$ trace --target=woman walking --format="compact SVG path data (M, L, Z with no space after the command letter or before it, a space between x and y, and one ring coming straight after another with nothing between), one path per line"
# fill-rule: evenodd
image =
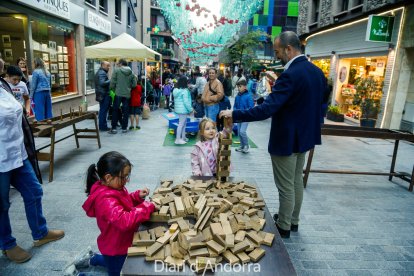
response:
M36 57L34 61L35 69L33 72L31 84L30 94L30 98L33 99L34 105L34 111L36 120L38 121L46 119L53 117L52 113L51 90L51 75L45 67L44 61L40 58Z

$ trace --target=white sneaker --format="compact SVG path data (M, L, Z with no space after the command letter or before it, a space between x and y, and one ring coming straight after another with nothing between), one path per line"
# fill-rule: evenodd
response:
M177 141L176 139L175 144L180 145L186 144L187 142L181 139L178 140Z
M248 153L249 152L249 148L250 147L246 146L240 151L243 153Z
M243 147L239 146L241 147L236 148L235 151L240 152L244 151L243 150Z
M186 142L188 142L190 140L187 138L182 139Z

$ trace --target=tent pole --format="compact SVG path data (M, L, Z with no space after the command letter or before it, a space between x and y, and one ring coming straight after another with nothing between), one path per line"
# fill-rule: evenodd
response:
M163 60L161 55L160 62L160 74L161 86L165 85L164 84L163 82L162 84L163 74Z
M147 82L147 69L146 71L147 63L147 58L145 58L144 65L144 69L145 81L144 79L145 91L144 89L145 99L144 104L146 104L147 100L147 84L146 86Z

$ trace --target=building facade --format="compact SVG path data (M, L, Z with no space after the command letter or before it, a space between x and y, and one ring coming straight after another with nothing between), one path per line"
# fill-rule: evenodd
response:
M99 43L125 32L135 36L136 17L133 5L130 0L75 0L71 1L67 0L54 1L46 0L19 0L13 1L5 0L0 2L0 34L2 38L0 45L0 50L7 66L16 64L16 60L20 57L27 59L27 66L30 81L30 74L33 70L33 62L36 57L42 58L51 74L51 88L53 112L57 114L69 112L69 108L77 108L85 98L92 105L95 101L93 77L100 65L100 61L92 60L85 60L84 47Z
M414 115L413 60L413 26L412 18L413 12L413 7L409 1L397 0L302 0L299 7L298 32L306 45L305 53L310 59L314 63L322 69L327 77L332 79L333 85L333 94L331 104L339 106L347 119L354 122L359 122L361 111L358 106L354 106L355 90L355 82L357 78L374 78L379 87L373 98L378 102L379 110L376 126L385 128L414 130Z

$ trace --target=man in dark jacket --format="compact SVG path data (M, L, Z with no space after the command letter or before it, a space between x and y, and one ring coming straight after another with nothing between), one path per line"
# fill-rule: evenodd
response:
M301 52L301 44L297 35L293 32L288 31L282 33L275 39L274 46L275 55L284 65L284 71L277 80L270 94L262 104L247 110L222 111L220 116L233 117L234 122L246 122L262 120L272 117L268 150L271 156L274 178L279 194L279 212L273 216L282 238L290 238L290 230L298 231L299 216L303 198L303 180L302 175L306 152L321 143L321 126L320 122L323 94L326 90L326 80L322 71L310 62L306 58Z
M96 99L99 103L100 107L99 114L99 129L102 131L108 131L109 129L107 125L107 121L106 119L107 115L110 105L111 99L109 95L109 91L110 81L108 77L108 72L111 64L107 61L102 61L101 66L97 72L96 72L94 80L95 84L95 93Z

